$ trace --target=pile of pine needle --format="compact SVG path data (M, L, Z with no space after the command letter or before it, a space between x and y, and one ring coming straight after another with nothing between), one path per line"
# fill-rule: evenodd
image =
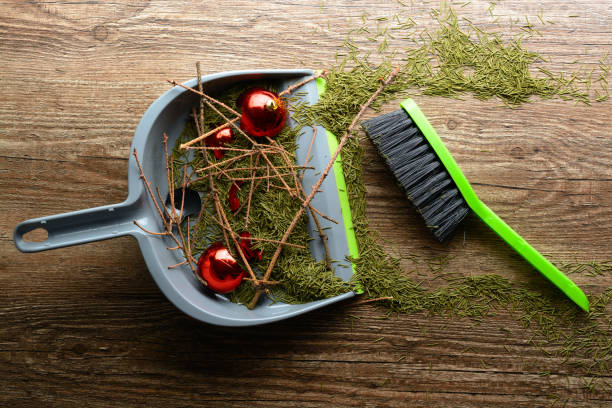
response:
M450 7L431 12L438 28L431 30L420 30L412 19L399 16L389 19L362 19L363 25L350 31L337 65L328 70L326 91L315 106L299 106L295 115L303 126L319 123L336 135L341 134L379 83L399 61L403 68L393 84L387 87L373 107L380 107L386 102L417 94L457 98L465 94L481 99L497 98L510 108L532 101L533 97L556 98L587 104L608 100L607 78L609 66L604 55L597 71L581 68L570 74L553 72L537 64L546 61L544 57L528 50L522 44L524 37L536 33L531 24L522 30L523 34L504 40L501 34L488 33L466 20L463 29L455 12ZM533 287L521 282L514 282L500 275L490 274L458 277L443 268L433 270L447 284L435 290L426 290L400 267L400 259L385 252L376 234L370 229L366 213L366 193L363 177L364 134L357 132L342 151L343 167L359 249L359 258L354 260L356 278L368 298L385 300L378 302L390 310L402 313L422 312L452 316L465 316L479 322L498 311L511 311L524 326L534 332L530 341L546 353L561 356L567 361L571 356L591 378L585 389L610 389L609 384L596 378L609 372L609 362L612 357L612 322L610 309L611 287L598 296L589 296L591 311L585 314L551 287ZM610 260L565 263L558 266L566 273L611 274ZM413 41L415 46L406 50L388 50L388 36L402 36ZM372 53L359 47L364 38L378 46L377 63L371 63ZM375 31L367 24L375 20Z

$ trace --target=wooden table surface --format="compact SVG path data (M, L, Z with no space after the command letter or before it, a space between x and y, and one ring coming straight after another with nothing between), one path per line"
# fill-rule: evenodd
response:
M248 68L329 68L348 31L366 10L373 17L390 17L403 8L397 1L171 1L5 1L0 4L0 190L0 252L0 405L7 407L185 407L454 406L469 407L612 406L611 393L585 391L585 375L529 344L530 332L505 311L480 323L421 314L385 318L384 310L350 301L277 324L237 329L210 326L191 319L170 304L153 282L134 239L127 237L34 254L18 253L11 238L14 227L25 219L124 201L127 193L127 167L131 138L143 112L168 87L167 78L183 81L195 76L194 62L200 59L205 73ZM610 135L611 101L587 106L557 99L534 101L511 111L498 102L419 97L418 102L449 147L483 200L530 242L555 261L611 259L612 251L612 139ZM370 146L365 171L370 222L387 248L426 257L452 255L449 268L464 274L497 273L520 281L533 272L474 217L468 218L451 244L437 245L428 235ZM577 58L591 68L612 46L612 8L609 1L499 1L494 12L506 26L509 16L535 18L540 13L557 24L537 25L541 35L525 41L529 48L552 58L551 69L571 71ZM474 1L457 10L475 23L494 29L486 1ZM598 294L612 285L612 276L591 277L579 274L572 278L588 293ZM427 11L438 3L405 2L409 12L419 23L434 25Z

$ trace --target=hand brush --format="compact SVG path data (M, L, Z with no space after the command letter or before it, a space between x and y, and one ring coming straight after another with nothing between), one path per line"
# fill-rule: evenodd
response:
M579 287L529 244L478 198L464 175L428 120L413 100L407 99L401 103L402 109L362 122L363 127L385 160L409 198L439 241L444 241L456 228L471 210L519 254L546 277L582 309L588 312L589 308L588 299Z

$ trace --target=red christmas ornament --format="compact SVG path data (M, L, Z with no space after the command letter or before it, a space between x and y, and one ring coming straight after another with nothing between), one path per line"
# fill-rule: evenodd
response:
M209 136L205 140L205 144L210 147L222 147L234 141L234 130L230 127L226 127ZM222 150L213 150L213 153L216 159L221 159L224 155L226 153Z
M208 288L217 293L222 294L230 293L239 286L246 273L240 267L237 261L231 255L221 242L215 242L201 255L198 261L197 273L208 283Z
M251 88L244 92L239 98L237 102L242 111L240 122L240 128L253 137L274 137L278 135L285 125L287 114L287 110L285 104L276 93L260 88Z
M246 231L242 231L240 235L239 245L248 261L254 260L261 261L262 258L261 251L257 249L253 249L251 243L251 234Z
M237 181L232 184L228 193L228 199L230 207L233 213L234 213L240 208L241 204L237 196L239 187L243 184L243 181Z

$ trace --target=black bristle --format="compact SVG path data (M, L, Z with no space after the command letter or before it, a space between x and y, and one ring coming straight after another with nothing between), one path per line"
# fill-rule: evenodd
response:
M470 211L468 206L451 177L426 139L407 113L402 109L362 122L363 128L376 146L411 201L423 218L426 224L440 242L449 237Z

